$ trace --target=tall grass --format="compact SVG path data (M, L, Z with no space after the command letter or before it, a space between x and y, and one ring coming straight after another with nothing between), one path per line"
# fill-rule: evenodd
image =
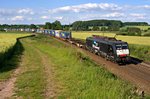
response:
M129 45L130 49L131 55L138 58L146 61L150 61L150 46L141 45L137 45L131 44Z

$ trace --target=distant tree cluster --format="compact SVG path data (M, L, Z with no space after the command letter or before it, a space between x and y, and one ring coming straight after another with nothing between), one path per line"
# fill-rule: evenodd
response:
M80 30L78 31L83 30L83 31L87 30L91 30L89 28L90 26L93 27L93 30L101 30L97 28L99 27L97 26L106 26L110 28L107 28L107 30L114 31L119 30L119 28L123 26L123 23L121 21L115 20L92 20L90 21L77 21L72 24L72 29L77 31ZM106 28L103 27L103 31L106 30Z
M45 29L49 29L62 30L63 28L61 24L61 22L56 20L56 21L52 23L48 22L45 23L44 28Z
M126 26L148 26L148 23L146 22L124 22L123 25Z
M127 27L126 29L122 29L119 33L116 34L121 35L135 36L141 36L142 31L141 30L140 28L134 27Z
M135 36L141 36L141 32L140 28L132 27L128 27L127 29L128 35Z
M17 29L15 30L20 29L36 29L40 27L43 27L43 25L37 25L33 24L29 25L14 25L2 24L4 25L0 25L0 30L3 31L6 29L11 29L9 30L13 29Z
M15 31L22 29L38 29L42 28L47 29L52 29L59 30L64 29L61 27L63 27L60 22L61 21L57 21L56 19L56 21L52 23L48 22L45 23L45 25L38 25L34 24L28 25L16 25L18 24L10 25L6 24L0 25L0 31L11 30L9 31L14 30L14 31L17 30Z

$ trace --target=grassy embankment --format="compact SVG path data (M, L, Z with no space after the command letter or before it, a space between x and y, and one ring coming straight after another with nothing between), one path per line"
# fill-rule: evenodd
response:
M57 89L52 89L58 94L54 97L57 98L72 98L95 99L99 97L99 98L106 99L126 99L130 97L136 98L135 97L137 96L131 92L134 88L133 86L126 82L118 78L111 73L107 71L93 62L83 53L78 50L71 47L67 46L60 42L59 42L52 38L43 36L39 36L32 38L28 38L21 40L25 49L24 56L21 68L22 72L19 76L16 83L16 86L18 90L16 90L16 94L18 97L29 98L36 98L40 99L45 98L45 90L47 84L52 82L46 82L46 79L53 78L54 83ZM51 64L47 64L46 66L47 68L51 68L53 72L52 71L53 75L45 75L44 69L44 65L42 61L43 57L48 57L44 59L45 63L51 62Z
M20 57L20 55L23 49L22 50L21 46L20 42L16 42L16 38L21 37L23 37L31 34L24 34L12 33L14 34L10 33L0 33L0 81L6 80L6 79L10 78L11 74L16 67L18 63L19 59L18 61L18 57Z
M122 36L119 35L115 37L119 40L121 40L125 41L129 43L129 46L131 51L131 55L138 58L148 61L150 61L150 37L146 37L134 36ZM104 36L114 37L115 35L115 33L109 33L105 32L107 33L97 32L73 32L73 37L76 38L83 39L87 39L85 38L93 35L101 35L101 37L104 33Z

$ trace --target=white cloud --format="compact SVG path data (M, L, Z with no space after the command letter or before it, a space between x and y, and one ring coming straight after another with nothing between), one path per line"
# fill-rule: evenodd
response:
M61 16L57 16L59 17L54 17L55 20L62 20L64 18Z
M94 11L103 11L101 10L106 11L117 11L122 9L122 8L115 4L105 3L98 3L100 4L96 3L86 3L88 4L84 4L72 6L67 6L54 9L49 10L50 13L54 13L65 12L69 12L67 11L72 12L79 12Z
M124 15L124 13L123 13L113 12L115 13L106 14L101 16L108 18L114 18L123 17Z
M49 19L49 16L42 16L39 18L44 19Z
M41 16L40 19L47 20L62 20L63 18L63 16L49 16L43 15L45 16Z
M136 19L145 19L146 18L146 14L133 13L131 13L130 16L135 18Z
M120 19L125 17L126 15L124 13L114 12L112 13L98 14L90 14L80 15L78 16L79 20L86 20L99 19L114 19L118 20L118 17Z
M15 10L7 9L0 9L0 16L10 16L15 14Z
M142 5L144 6L139 6L139 8L150 9L150 5Z
M33 9L25 8L27 9L22 9L18 10L18 13L21 14L29 14L33 15L35 13L31 10Z
M27 18L28 21L32 21L34 19L32 18Z
M22 16L16 16L9 19L12 21L23 21L24 19L24 17Z

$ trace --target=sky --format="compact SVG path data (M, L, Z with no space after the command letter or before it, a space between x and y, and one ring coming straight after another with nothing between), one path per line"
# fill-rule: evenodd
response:
M0 0L0 24L43 24L46 22L55 22L53 21L58 20L63 24L70 24L74 22L75 21L81 21L88 20L101 19L116 20L120 20L124 22L133 22L131 21L138 22L148 22L150 25L150 0Z

